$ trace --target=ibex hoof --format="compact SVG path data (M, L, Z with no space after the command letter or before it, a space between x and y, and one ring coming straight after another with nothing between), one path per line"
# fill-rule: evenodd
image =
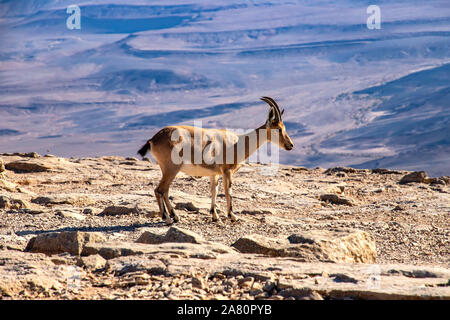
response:
M170 218L168 218L164 221L168 224L166 225L172 225L174 223L172 219Z
M228 216L232 222L235 222L239 220L233 213L229 213L231 214L228 214Z
M172 210L171 213L171 218L173 218L174 222L179 222L180 220L179 216L176 214L174 210Z

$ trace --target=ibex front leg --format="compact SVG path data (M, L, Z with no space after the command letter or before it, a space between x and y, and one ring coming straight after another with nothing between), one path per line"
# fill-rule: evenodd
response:
M218 176L210 176L210 180L211 200L211 207L210 212L212 215L212 219L213 221L217 221L219 220L216 209L216 203L215 205L218 188Z
M228 217L234 222L238 220L238 218L233 214L232 209L232 200L231 196L232 192L232 185L231 172L227 170L223 175L223 181L225 194L227 205L227 209Z

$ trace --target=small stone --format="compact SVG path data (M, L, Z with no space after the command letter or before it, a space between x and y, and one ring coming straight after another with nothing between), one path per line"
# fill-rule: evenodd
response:
M83 209L83 214L89 215L93 215L94 213L94 209L90 208L87 208Z
M5 209L25 209L29 207L29 205L26 201L5 196L0 196L0 208Z
M263 285L259 282L257 282L255 281L252 286L252 289L255 290L261 290L263 289Z
M291 171L298 172L304 171L308 171L308 168L304 167L293 167L292 166Z
M322 201L331 203L335 204L352 206L354 205L352 201L352 200L349 199L342 196L339 196L335 194L323 194L318 198Z
M266 281L264 285L263 290L267 292L271 292L275 287L275 283L273 281L267 280L269 281Z
M324 299L318 292L314 291L313 290L310 294L304 297L301 297L300 300L324 300Z
M266 299L270 296L269 295L267 292L263 292L257 295L254 296L255 300L261 300Z
M183 209L189 212L199 212L199 208L195 206L192 202L188 202L184 203L177 203L175 207L175 209Z
M236 279L232 278L228 279L223 282L224 285L229 287L233 287L237 286L238 283Z
M72 219L79 220L77 221L82 221L86 219L86 217L81 214L78 213L71 210L57 210L55 213L55 215L60 217Z
M193 277L191 281L193 287L196 288L203 290L205 290L207 287L207 285L204 279L200 277Z
M153 232L149 231L146 231L142 233L136 241L138 243L153 244L157 244L164 243L165 241L165 235L163 234Z
M356 169L348 167L332 167L334 168L330 168L325 171L324 174L330 175L334 173L356 173L357 171Z
M223 274L219 272L216 272L214 275L215 278L223 280L226 279L226 276Z
M84 257L80 257L77 262L77 265L81 267L83 266L89 269L97 270L99 269L103 269L105 266L107 261L104 258L97 254L93 255L92 255Z
M424 182L433 185L441 185L445 186L447 184L446 180L442 177L438 178L428 178L424 180Z
M165 236L164 241L165 242L173 242L188 243L192 243L199 244L205 242L205 240L199 235L189 230L180 228L178 227L170 227Z
M246 277L238 280L238 285L242 288L251 288L254 282L254 278L252 277Z
M134 207L118 206L113 205L113 206L106 207L99 215L100 216L107 216L126 215L135 213L139 213L138 212L137 208Z
M0 189L3 189L10 192L17 192L25 193L23 188L18 187L15 183L5 180L3 177L3 173L0 173Z

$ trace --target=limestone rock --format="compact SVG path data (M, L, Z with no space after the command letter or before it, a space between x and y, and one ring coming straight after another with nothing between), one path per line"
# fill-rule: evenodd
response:
M326 174L330 175L334 173L344 172L345 173L356 173L357 171L358 170L353 168L347 167L332 167L334 168L330 168L325 171L324 174Z
M49 255L66 252L76 255L80 255L85 245L92 243L106 241L105 237L99 233L92 232L66 231L68 232L50 233L41 234L29 240L25 251L30 252L41 252Z
M292 297L299 300L324 300L323 298L318 292L307 287L291 287L293 288L289 288L279 291L279 295L286 298Z
M74 220L82 221L86 219L87 218L83 215L73 210L56 210L55 213L55 215L63 218L76 219Z
M20 189L15 183L8 181L4 179L2 179L2 173L0 173L0 189L7 190L5 191L12 192L16 192L20 191Z
M106 264L106 260L102 257L99 255L91 255L89 256L83 257L79 257L77 261L77 265L81 267L84 267L88 269L97 270L102 269L104 268Z
M38 158L41 156L38 153L34 152L27 152L25 153L21 152L17 152L15 153L3 153L0 155L7 156L16 156L30 158Z
M18 251L2 250L0 253L0 297L9 297L15 299L23 299L25 293L31 296L49 297L51 293L59 292L61 294L66 290L68 281L73 274L79 272L78 267L63 265L55 265L49 258L42 254L34 253L25 253Z
M81 268L71 265L52 262L53 257L48 257L43 254L6 250L0 250L0 297L24 298L24 292L34 297L56 297L51 294L63 295L68 288L83 289L77 280L82 279L84 283L90 282L89 290L83 291L81 297L88 297L93 287L101 285L107 293L109 288L126 288L132 285L144 285L148 291L157 289L161 291L160 299L171 291L177 299L177 293L182 293L185 284L192 285L192 271L204 270L204 274L195 276L201 281L211 275L228 275L226 283L230 282L232 289L239 281L248 295L255 294L261 298L276 299L419 299L450 299L450 290L448 283L450 272L447 268L428 266L382 264L376 265L339 263L301 262L296 259L289 259L248 254L228 253L211 260L194 258L187 254L182 258L183 253L199 248L204 251L207 247L203 244L177 243L168 243L160 245L149 245L129 243L130 247L135 246L144 246L148 248L145 254L116 257L107 261L104 267L116 278L105 280L95 278L96 274L92 273L89 277L84 276ZM279 280L257 280L259 275L268 272ZM217 293L218 286L210 284L209 290ZM257 281L266 281L265 286L257 285ZM253 277L253 284L250 288L247 283L251 283ZM218 293L208 297L219 297ZM136 277L144 281L134 281ZM315 281L319 276L321 281ZM262 288L265 293L259 293ZM195 290L202 290L194 286Z
M17 161L13 161L6 164L6 169L13 171L17 173L34 172L49 172L51 171L55 168L44 161L28 160L15 160Z
M294 257L304 261L317 261L358 263L374 263L376 260L376 247L374 239L366 232L357 230L346 230L334 231L316 230L292 235L287 239L276 239L255 235L243 237L236 241L232 246L244 253L254 253L282 257Z
M113 206L106 207L101 213L98 214L101 216L109 216L122 215L126 215L136 213L138 213L138 209L134 207L120 206L113 205Z
M444 185L444 186L448 184L449 179L447 177L443 176L442 177L430 178L425 178L423 182L434 185Z
M148 274L154 275L158 275L165 274L166 270L165 264L161 261L148 256L140 257L142 256L135 256L125 256L117 257L106 261L106 269L112 272L116 275L120 276L127 273L136 272L144 272Z
M400 182L398 183L402 184L413 183L413 182L418 183L423 183L427 177L427 173L426 175L425 171L416 171L418 172L414 172L407 174L401 178Z
M322 201L329 202L335 204L352 206L354 205L353 201L345 197L336 195L337 194L323 194L318 198Z
M205 240L199 235L189 230L184 229L177 227L170 227L165 235L154 233L149 231L145 231L137 240L138 243L156 244L168 242L187 243L197 243L195 244L205 243Z
M212 242L200 244L188 243L173 243L151 244L146 244L133 242L117 241L107 241L105 242L90 242L84 245L81 255L85 256L93 254L98 254L107 260L123 256L141 255L158 256L164 256L170 254L180 257L188 257L205 260L216 259L220 254L233 253L237 253L234 249L219 243L212 243Z
M388 169L382 168L374 168L376 169L372 169L371 172L377 174L401 174L402 172L395 170Z
M144 231L139 237L136 241L137 243L154 244L160 244L165 242L165 234L158 233L150 231Z
M439 178L439 179L444 181L446 185L450 185L450 176L442 176L440 177Z
M84 195L66 194L58 194L60 195L43 196L39 196L32 199L31 202L37 204L47 206L52 206L66 204L74 206L79 206L81 207L95 203L95 201L88 197Z
M0 208L5 209L24 209L29 208L29 204L25 201L20 199L17 199L1 195L0 196Z
M0 158L0 174L6 170L5 167L4 162L2 158Z
M72 162L68 161L63 158L57 158L29 157L31 158L16 160L6 163L5 168L9 170L13 171L17 173L28 173L51 172L62 172L66 171L71 168L77 165Z
M288 166L281 166L274 176L263 175L264 164L247 164L234 177L234 209L241 218L237 223L226 218L226 203L221 182L217 202L222 224L212 222L209 210L211 202L207 178L195 179L183 176L173 182L170 199L172 203L192 203L181 207L182 220L174 225L181 228L170 229L162 219L147 213L160 211L152 193L162 175L157 164L118 157L105 160L100 158L64 159L53 157L0 156L6 164L17 160L49 166L52 171L16 174L6 169L8 180L0 179L0 194L4 208L0 208L0 299L259 299L450 299L446 209L450 199L448 177L426 178L423 183L400 185L398 180L410 171L335 169L329 176L320 168L295 172ZM35 240L51 230L88 230L101 232L109 241L94 242L58 236ZM317 199L322 193L348 197L354 205L329 205ZM242 253L229 245L240 238L252 238L246 244L248 253ZM97 215L110 205L126 207L124 211L118 209ZM24 208L10 199L30 202L29 208ZM28 252L33 250L45 252L63 252L50 255ZM376 240L378 255L375 263L375 246L372 237Z
M279 239L271 238L255 234L246 236L240 238L231 245L242 253L254 253L266 255L271 256L284 256L284 252L283 248L289 246L289 241L286 239Z
M308 168L304 167L293 167L292 166L291 171L295 172L308 171Z
M179 202L175 205L175 209L180 209L185 210L189 212L199 212L199 208L195 206L192 202Z
M200 243L204 243L205 241L201 236L189 230L184 229L177 227L170 227L165 236L165 242L175 242L190 243L194 243L198 244Z
M204 278L200 277L193 277L191 281L192 285L192 287L197 288L203 290L205 290L207 287L207 283Z
M242 288L251 288L253 285L255 279L252 277L246 277L238 280L238 285Z
M245 215L266 215L264 214L272 215L276 212L275 211L271 209L267 209L265 210L243 210L239 213Z

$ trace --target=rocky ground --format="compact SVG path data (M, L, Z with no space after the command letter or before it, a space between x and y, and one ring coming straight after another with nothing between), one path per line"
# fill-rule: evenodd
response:
M380 169L366 170L347 168L315 169L281 166L274 175L268 175L268 166L254 164L246 165L233 177L233 207L240 220L234 223L224 217L225 199L221 188L217 199L222 222L213 222L210 213L209 178L194 178L180 174L171 186L171 199L182 221L168 227L159 216L153 190L158 184L161 173L157 164L132 158L111 157L71 159L25 153L0 155L0 297L6 299L305 299L450 299L449 239L450 181L448 177L428 178L424 172L412 172Z

